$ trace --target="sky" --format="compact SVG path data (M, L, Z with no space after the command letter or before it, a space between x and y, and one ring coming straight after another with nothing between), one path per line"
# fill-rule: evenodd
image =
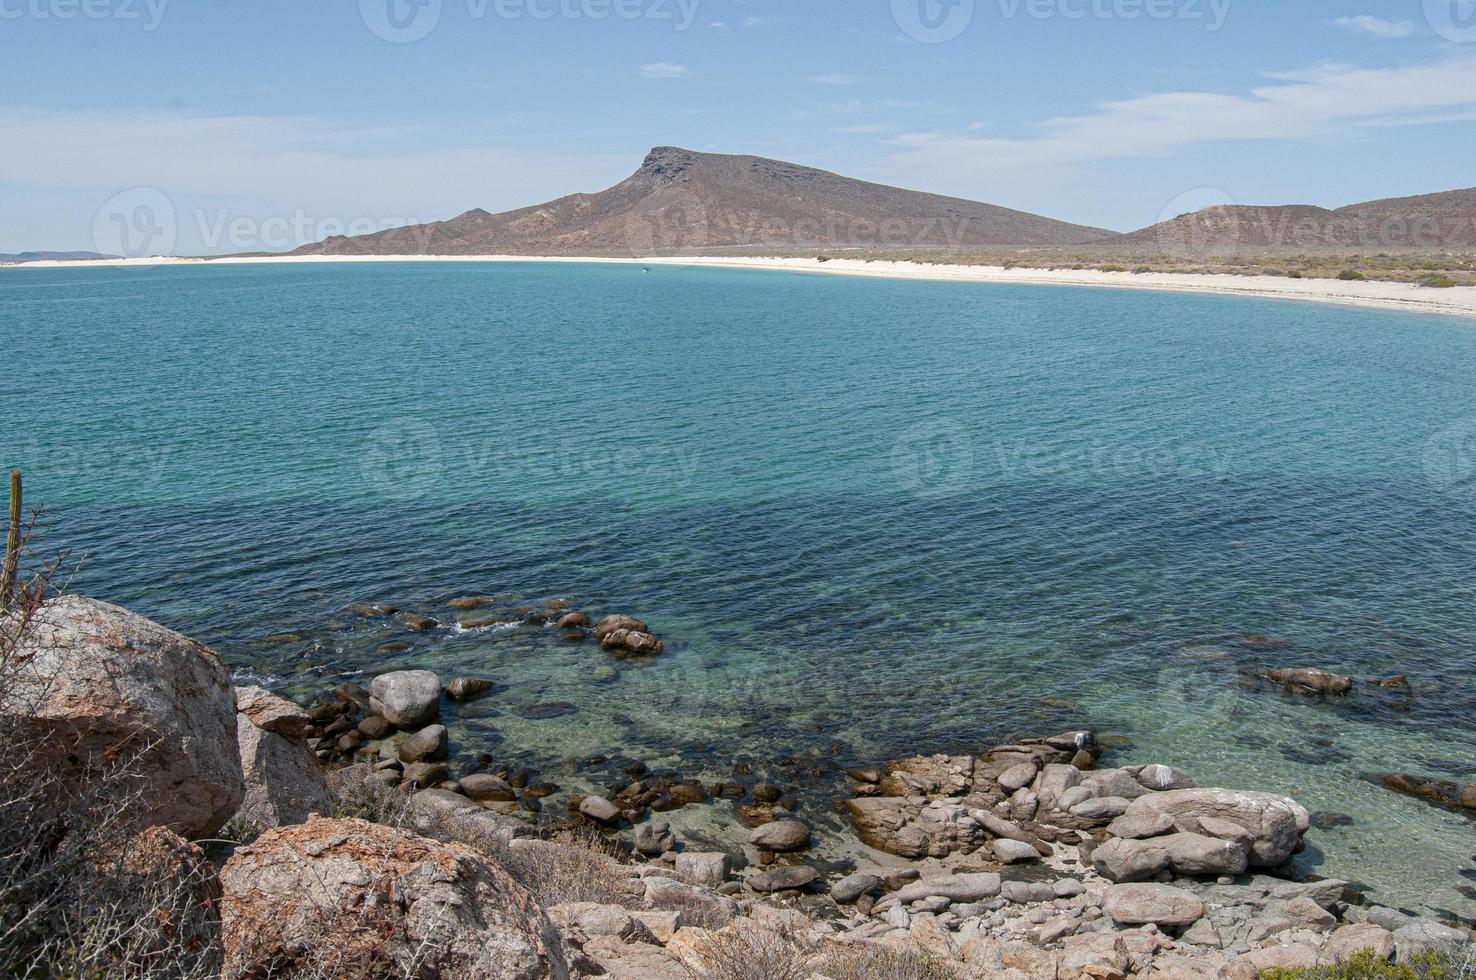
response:
M1131 230L1212 203L1339 205L1476 185L1476 0L566 0L0 0L0 251L81 250L200 254L283 250L330 235L447 218L476 207L496 212L618 183L657 145L775 157L884 183L965 197L1117 230Z

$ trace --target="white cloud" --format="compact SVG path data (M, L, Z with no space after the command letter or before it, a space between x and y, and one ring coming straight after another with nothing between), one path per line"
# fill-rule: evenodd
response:
M1406 37L1413 33L1415 26L1413 22L1406 20L1394 20L1381 18L1370 15L1356 15L1336 18L1332 23L1347 30L1382 39L1394 39Z
M952 187L956 193L987 185L991 177L1027 178L1038 184L1042 168L1078 168L1100 161L1166 157L1191 146L1227 141L1330 139L1371 126L1393 125L1415 113L1443 113L1476 107L1476 58L1467 57L1428 65L1388 69L1361 69L1338 65L1323 65L1274 77L1277 84L1263 85L1240 95L1193 91L1171 92L1105 103L1089 114L1049 119L1037 125L1038 134L1019 138L980 138L953 132L914 132L892 140L899 149L889 166L899 172L929 175L935 184Z
M578 190L596 191L619 181L635 167L628 155L564 156L491 146L426 149L417 146L424 134L401 129L359 130L336 128L309 117L203 116L155 112L61 113L0 106L0 183L28 189L7 209L6 242L23 217L39 227L75 227L77 235L65 247L88 247L93 210L117 192L132 188L155 188L167 194L181 213L181 250L234 251L190 238L202 219L212 226L223 212L233 218L280 218L306 212L310 230L336 221L390 224L437 220L477 207L499 211L544 201ZM49 215L22 216L27 200L61 195L77 213L62 217L55 202Z
M827 73L829 74L814 75L807 78L810 83L825 85L842 86L859 84L863 81L862 77L843 73Z
M639 65L639 72L643 77L651 79L673 79L689 77L692 73L691 69L684 65L662 62Z

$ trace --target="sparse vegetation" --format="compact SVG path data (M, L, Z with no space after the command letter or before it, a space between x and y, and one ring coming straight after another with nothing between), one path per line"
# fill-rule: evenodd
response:
M620 873L607 844L596 834L587 831L563 841L521 840L510 846L497 848L489 855L544 906L570 902L590 902L625 906L632 897L626 887L628 879Z
M1367 278L1365 274L1355 269L1344 269L1338 273L1336 278L1341 281L1366 281Z
M1442 274L1431 274L1422 277L1418 280L1419 285L1430 288L1454 288L1458 283L1448 275Z
M1476 954L1471 946L1467 948L1425 952L1400 963L1393 963L1378 956L1370 950L1359 953L1346 963L1324 967L1293 969L1275 969L1261 973L1262 980L1470 980L1476 976Z

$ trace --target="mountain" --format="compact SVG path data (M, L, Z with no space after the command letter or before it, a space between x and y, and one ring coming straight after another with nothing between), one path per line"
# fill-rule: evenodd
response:
M1333 210L1307 205L1263 206L1222 205L1180 216L1094 246L1093 251L1129 255L1180 254L1199 255L1394 252L1432 252L1469 249L1476 245L1476 188L1358 203Z
M857 250L869 253L964 251L984 248L1072 246L1114 238L1115 232L1072 224L1002 207L866 182L803 166L759 157L700 153L672 147L656 147L632 176L603 192L567 196L548 203L494 215L478 208L449 220L351 237L338 236L297 249L295 255L443 254L600 255L784 253Z
M22 263L42 261L67 261L108 259L115 257L97 253L80 251L68 252L28 251L19 253L0 254L0 263Z

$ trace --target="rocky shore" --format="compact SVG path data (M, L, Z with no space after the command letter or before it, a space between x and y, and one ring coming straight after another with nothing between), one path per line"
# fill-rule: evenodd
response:
M498 695L492 681L408 669L378 675L367 688L345 683L305 708L260 687L238 687L210 649L132 613L94 600L63 596L44 607L28 637L27 736L70 784L84 785L126 745L137 747L151 853L194 867L208 862L195 842L233 830L250 841L223 856L216 872L224 976L286 976L310 961L318 975L369 976L380 965L426 977L567 977L890 976L1045 978L1251 978L1271 969L1315 968L1364 956L1402 960L1471 943L1470 929L1370 903L1347 880L1294 880L1289 869L1313 817L1288 796L1201 784L1189 772L1144 760L1120 765L1088 729L1016 740L957 755L920 755L849 770L851 794L832 803L855 839L844 860L817 856L815 816L792 787L736 778L715 782L631 766L605 792L576 794L488 755L452 770L444 705ZM620 656L656 656L664 642L639 619L549 610L570 639L589 638ZM665 814L688 807L730 807L748 830L747 840L725 851L687 841ZM1476 789L1391 774L1392 787L1455 809L1471 807ZM1338 679L1305 671L1269 679L1324 697L1348 690ZM791 972L726 973L726 961L789 957ZM396 610L366 606L361 616L402 615Z

